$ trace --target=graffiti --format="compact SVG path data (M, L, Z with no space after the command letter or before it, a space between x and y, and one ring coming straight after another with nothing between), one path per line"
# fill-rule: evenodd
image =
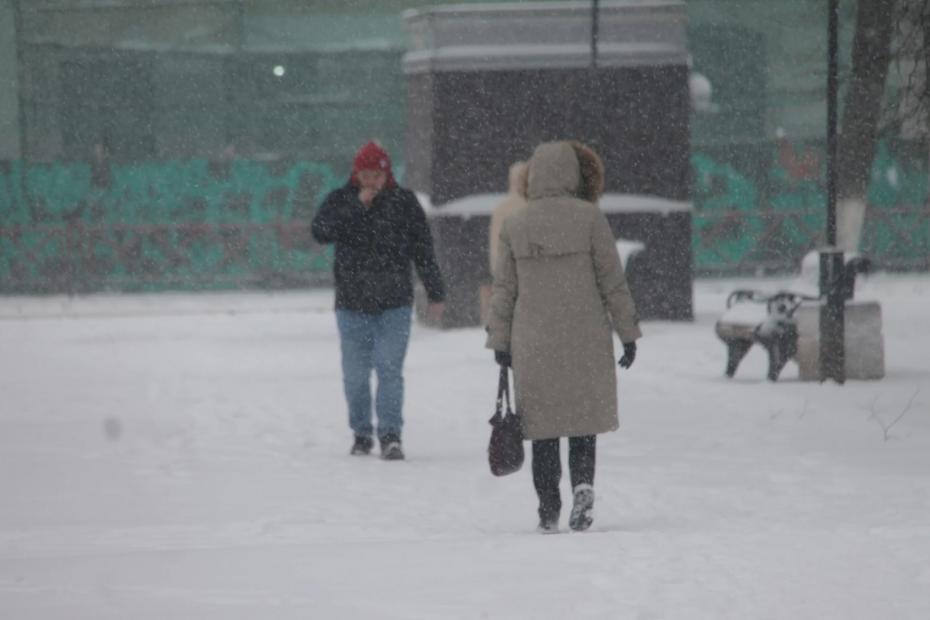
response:
M313 242L309 233L309 221L324 195L342 182L327 165L300 161L285 166L240 160L222 162L191 161L113 166L109 187L94 187L87 164L29 164L14 161L0 171L0 291L64 291L223 287L242 284L275 286L306 280L316 274L329 273L331 253Z
M112 166L104 184L95 184L90 166L83 163L26 164L19 161L0 163L0 293L217 288L244 286L293 286L329 276L332 250L318 246L311 238L308 223L324 195L343 182L328 165L315 162L268 163L240 160L213 162L195 160ZM796 270L802 256L821 242L825 215L822 156L814 146L799 150L778 142L758 149L753 157L699 152L692 155L694 208L693 233L694 264L698 273ZM894 268L930 269L930 210L926 207L927 173L924 160L896 153L885 141L877 149L867 198L870 206L861 247L878 265Z
M925 204L928 188L927 171L919 167L902 165L893 155L887 144L881 143L877 151L871 174L871 181L867 198L869 205L874 207L867 220L862 249L868 254L884 257L886 261L905 262L914 257L923 257L925 268L930 268L930 214L925 210L907 209L908 206Z
M774 149L758 156L755 164L743 161L740 169L731 163L718 161L704 152L692 155L694 175L694 205L693 240L695 267L698 272L781 271L797 269L803 255L821 243L825 222L826 199L821 180L824 174L822 155L811 146L800 152L777 141ZM926 206L927 172L924 162L915 158L895 157L888 142L881 142L877 149L867 198L870 208L863 233L862 250L878 264L896 268L927 268L930 252L930 215ZM746 169L755 170L755 178Z
M751 248L751 239L756 239L762 230L763 224L758 214L758 193L755 185L728 163L718 163L708 156L698 153L692 156L694 187L695 216L693 221L695 262L699 269L702 265L720 263L731 264L739 262Z

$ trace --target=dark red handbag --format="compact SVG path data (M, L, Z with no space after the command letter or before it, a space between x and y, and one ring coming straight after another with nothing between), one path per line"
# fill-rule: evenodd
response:
M494 415L489 421L492 429L488 450L489 463L492 474L496 476L504 476L518 471L522 466L524 460L523 431L520 416L514 413L511 408L509 386L509 371L504 365L500 367L500 377ZM506 401L506 412L503 410Z

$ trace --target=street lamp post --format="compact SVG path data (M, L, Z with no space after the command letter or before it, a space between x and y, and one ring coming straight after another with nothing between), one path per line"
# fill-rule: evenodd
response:
M821 300L819 325L820 331L820 381L832 379L841 384L845 382L845 292L842 285L845 268L843 250L837 247L837 188L836 184L838 93L838 0L828 0L828 61L827 84L827 193L826 246L820 250L819 281Z

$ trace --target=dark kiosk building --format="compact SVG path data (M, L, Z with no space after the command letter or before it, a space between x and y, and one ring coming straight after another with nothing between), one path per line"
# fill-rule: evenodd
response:
M505 188L510 163L529 157L537 143L574 138L590 145L602 156L606 169L606 194L601 204L617 237L640 242L644 247L627 262L627 274L642 318L689 320L692 316L692 280L689 122L690 106L684 2L657 0L630 2L601 2L596 24L598 46L592 47L593 12L591 2L553 2L444 6L404 14L411 40L404 61L407 85L406 182L427 201L441 264L450 286L447 327L480 323L479 287L490 279L488 265L488 217Z

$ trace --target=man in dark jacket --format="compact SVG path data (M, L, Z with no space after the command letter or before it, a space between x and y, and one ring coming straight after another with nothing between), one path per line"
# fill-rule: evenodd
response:
M444 284L434 256L432 239L423 210L413 192L398 186L393 178L389 156L379 145L370 141L358 150L349 183L327 195L312 223L312 234L319 243L335 243L334 273L336 290L335 304L341 347L344 388L349 410L349 424L356 437L350 454L367 455L373 447L372 404L370 378L373 369L377 374L378 380L375 402L382 459L393 460L404 459L401 443L403 391L402 369L409 338L413 298L411 263L415 266L428 296L430 319L439 321L444 308Z

